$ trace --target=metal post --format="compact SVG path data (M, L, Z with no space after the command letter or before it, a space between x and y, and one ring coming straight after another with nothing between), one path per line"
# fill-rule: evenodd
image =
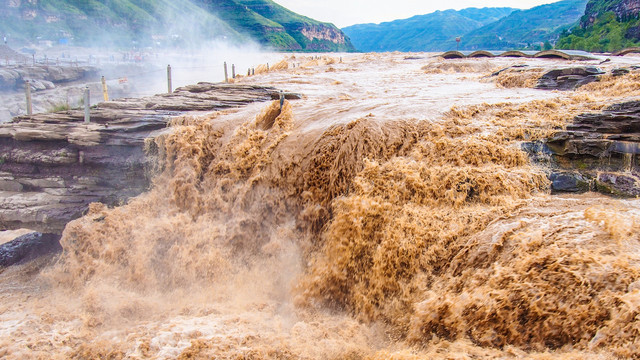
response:
M251 75L255 75L255 68L251 68Z
M280 103L280 110L281 112L284 104L285 96L284 92L280 91L280 99L279 97Z
M251 70L249 67L247 74L247 76L250 76L251 74Z
M229 83L228 78L227 64L225 61L224 63L224 69L225 83Z
M168 93L172 93L172 78L171 67L169 64L167 67L167 77L168 89Z
M108 91L105 77L103 76L102 75L101 80L102 84L103 98L105 102L108 101L109 101Z
M235 65L236 64L232 64L232 78L234 79L236 78Z
M90 120L90 110L89 112L90 104L90 91L88 86L86 86L84 92L84 122L89 124Z
M32 115L32 105L31 90L31 86L29 80L26 80L25 83L25 89L27 108L27 115Z

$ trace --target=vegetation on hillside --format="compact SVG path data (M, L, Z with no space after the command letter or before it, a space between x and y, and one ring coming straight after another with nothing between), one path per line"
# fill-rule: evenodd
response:
M342 29L350 38L356 48L360 51L433 51L455 49L456 45L455 38L503 17L515 10L511 8L470 8L459 11L452 10L440 11L425 15L420 15L405 19L377 24L360 24L348 27Z
M563 33L556 46L561 49L569 49L584 50L592 52L613 52L628 47L640 46L640 20L637 14L619 12L618 14L613 11L622 9L621 4L623 0L609 0L607 1L592 1L588 4L586 12L581 21L581 25Z
M12 6L5 0L4 8L0 13L0 31L15 42L30 43L46 40L55 42L62 41L85 46L97 45L134 46L185 46L201 44L205 40L225 39L238 42L252 39L260 44L280 50L295 50L352 51L352 45L334 25L320 22L294 13L270 0L52 0L22 1ZM304 37L301 30L310 28L326 30L330 33L335 32L337 41Z
M462 38L461 48L469 50L483 49L487 50L530 49L539 49L542 42L555 42L562 31L574 25L583 14L588 0L566 0L555 3L535 7L528 10L513 11L510 15L490 24L472 31Z
M450 10L379 24L360 24L344 28L343 31L349 36L358 50L365 51L441 51L454 50L458 47L455 38L461 36L460 50L479 50L540 49L541 45L548 47L557 40L562 31L571 27L580 19L584 12L588 0L565 0L554 3L535 7L528 10L515 10L511 8L487 8L481 9L471 8L458 11Z

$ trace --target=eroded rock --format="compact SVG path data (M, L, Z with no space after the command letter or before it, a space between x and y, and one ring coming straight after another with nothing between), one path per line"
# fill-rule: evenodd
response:
M0 268L30 261L42 256L53 254L60 252L62 248L59 242L60 236L53 234L45 234L37 232L33 232L20 236L13 240L0 245Z
M640 197L640 101L633 101L610 106L599 113L582 114L574 118L574 122L565 129L543 142L525 144L523 148L531 155L533 161L549 166L553 192L581 192L591 190L618 196Z
M540 77L536 86L537 89L552 90L572 90L589 83L599 81L599 76L605 73L597 67L589 66L583 66L581 67L576 67L551 70Z

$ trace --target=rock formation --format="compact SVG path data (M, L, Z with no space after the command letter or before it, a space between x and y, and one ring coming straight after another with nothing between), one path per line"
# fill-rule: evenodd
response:
M81 216L90 202L100 202L110 205L115 205L143 192L149 185L148 173L144 170L150 165L143 148L145 139L166 127L167 119L188 111L211 111L241 106L245 104L280 97L274 88L236 85L202 83L177 89L174 93L136 99L123 99L98 104L91 109L91 123L84 123L84 111L78 110L16 117L12 123L0 124L0 230L26 228L48 233L60 233L67 222Z
M640 100L610 106L599 113L582 114L576 117L571 125L544 142L525 144L525 148L537 162L548 164L551 172L552 190L559 192L579 192L591 190L614 195L635 197L640 195L640 124Z
M540 77L536 86L537 89L552 90L572 90L580 86L599 80L599 76L605 73L597 67L589 66L585 66L583 67L575 67L551 70Z
M55 88L55 84L65 83L83 80L94 80L99 79L98 69L91 66L55 66L37 65L33 66L27 65L18 65L14 66L0 68L0 91L23 91L25 80L29 80L33 91Z
M29 261L41 256L61 251L62 248L59 242L59 236L54 234L44 234L37 232L33 232L17 237L16 239L0 245L0 268Z

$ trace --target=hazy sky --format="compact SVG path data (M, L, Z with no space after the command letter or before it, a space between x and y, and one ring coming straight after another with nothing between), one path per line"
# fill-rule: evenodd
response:
M527 9L538 5L552 3L559 0L383 0L273 0L279 4L293 11L320 21L330 22L341 28L350 25L362 23L376 23L430 13L439 10L454 9L458 10L469 7L509 7Z

